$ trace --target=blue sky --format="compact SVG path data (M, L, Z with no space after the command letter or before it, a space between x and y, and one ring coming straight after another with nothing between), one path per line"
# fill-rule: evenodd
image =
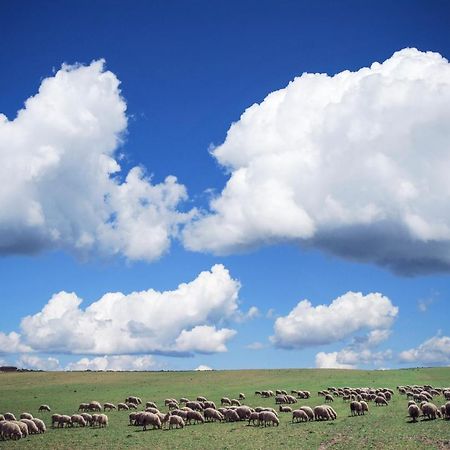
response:
M2 41L0 109L15 132L0 124L0 151L7 194L0 196L0 297L3 306L0 321L0 361L35 368L138 368L193 369L202 364L215 368L280 367L360 367L377 368L450 364L450 343L448 323L449 271L449 189L438 172L448 168L449 73L447 61L420 53L392 54L408 47L436 53L447 59L450 54L450 10L446 2L266 2L77 2L72 5L41 1L0 3L0 36ZM83 325L83 310L109 292L175 291L180 284L200 280L188 296L201 302L195 308L180 292L176 334L166 333L172 310L162 307L156 316L133 307L123 325L138 343L98 345L88 341ZM73 292L83 300L82 309L64 321L41 313L48 300L61 291ZM303 77L284 92L291 103L274 108L268 96L304 73L333 75L349 70L347 82L311 76L311 85ZM331 158L333 170L321 166L310 182L297 158L310 144L322 161ZM360 79L357 70L390 60L395 69L379 69L387 84ZM402 172L375 166L376 175L356 176L380 152ZM106 173L98 161L91 164L90 155L99 153L121 165L120 172ZM211 301L199 276L218 263L225 267L219 277L210 271ZM310 197L306 190L335 193L346 218L325 197ZM333 105L322 106L346 85L349 93L333 113ZM289 322L289 314L303 298L313 305ZM362 299L346 296L342 310L329 305L349 292L362 292ZM28 119L14 120L28 98L35 96L35 105L25 107ZM158 184L176 197L174 204L159 198ZM370 202L369 227L356 219ZM131 183L125 176L138 165L144 174ZM295 134L317 115L311 134ZM167 239L149 243L148 235L157 236L163 226ZM103 333L99 328L96 340L107 339L121 327ZM105 73L120 81L120 93L110 85ZM91 85L100 91L92 102L86 100ZM375 121L382 132L366 142ZM244 170L248 176L245 190L236 181ZM89 68L81 79L78 66L60 69L64 63ZM383 331L383 338L370 343L369 334ZM49 79L48 90L36 96L44 79ZM244 118L243 112L256 103L268 106L254 109ZM296 197L292 215L287 190ZM317 324L323 320L337 332L332 333ZM96 224L95 211L109 217ZM175 185L165 181L169 174L178 177ZM288 166L298 170L299 187ZM356 150L349 160L340 150ZM148 215L145 208L155 202L157 208ZM381 114L367 106L380 103ZM21 322L25 316L35 316L26 326ZM124 185L130 187L127 199L122 198ZM142 312L139 333L133 327ZM104 58L104 67L89 64ZM417 137L400 130L419 130ZM349 139L352 124L360 126ZM83 123L87 111L94 120ZM407 189L400 201L395 193ZM405 85L404 95L392 100ZM373 296L381 292L387 303ZM150 293L147 302L158 302ZM314 308L326 304L325 312Z

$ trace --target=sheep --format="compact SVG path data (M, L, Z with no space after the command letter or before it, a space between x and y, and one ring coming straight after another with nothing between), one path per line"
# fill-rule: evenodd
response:
M60 415L57 422L58 426L59 427L63 428L65 424L67 426L72 426L72 421L70 416L66 415Z
M383 406L383 405L387 406L388 404L388 403L385 398L381 396L377 396L374 401L376 406Z
M124 403L132 403L136 405L138 405L142 403L142 400L141 402L140 398L134 396L130 396L125 399Z
M51 426L54 427L56 423L57 425L59 422L59 420L61 416L58 414L53 414L51 418Z
M179 405L177 404L179 403L171 402L167 405L169 409L169 410L178 409Z
M255 391L255 394L253 395L260 395L261 397L262 393L261 391Z
M14 414L9 412L8 412L4 414L4 420L9 421L15 421L17 420Z
M20 414L20 419L25 419L32 420L33 418L32 414L24 412Z
M147 401L145 406L148 407L158 408L157 407L155 403L151 401Z
M238 395L239 400L245 400L246 397L244 393L240 392L242 393L239 393L239 397Z
M361 412L363 416L367 411L367 413L369 412L369 408L367 403L366 402L362 400L361 402L360 400L361 408L362 406L362 410Z
M87 424L85 419L80 415L76 414L75 414L71 416L71 422L73 427L76 423L78 427L86 427Z
M89 403L82 403L79 405L78 412L81 411L88 411L89 409Z
M50 412L51 410L50 406L46 405L48 404L43 404L38 408L38 412L43 412L45 411Z
M278 426L279 426L279 420L277 416L270 411L262 411L259 415L259 424L263 423L266 428L267 425Z
M105 403L103 407L103 409L105 412L108 408L108 410L117 409L115 405L111 403Z
M210 408L217 409L215 403L212 401L206 401L204 402L203 403L203 409Z
M196 400L200 402L204 402L207 401L207 398L203 396L197 396Z
M362 406L360 402L356 401L352 401L350 404L350 406L351 416L360 415L361 415L362 411Z
M275 404L282 404L287 403L287 400L286 396L282 395L277 395L275 398Z
M249 407L245 405L244 405L237 407L235 410L241 420L247 420L250 415L252 411L253 410Z
M92 415L91 415L87 413L82 413L81 416L85 420L87 425L91 425L93 420L93 419Z
M224 415L225 421L229 422L233 422L241 420L238 414L235 410L231 409L227 409L224 413Z
M135 409L135 410L137 409L137 405L134 403L126 403L126 405L127 405L129 409Z
M331 419L331 415L328 409L323 405L319 406L316 406L313 411L314 411L314 417L316 421L319 420L329 420Z
M91 401L89 404L88 409L90 411L96 411L101 412L102 410L102 408L99 402L95 401Z
M211 408L206 408L204 411L204 415L205 421L209 422L210 421L220 421L224 420L224 415L215 409Z
M308 421L309 419L308 415L305 411L301 409L297 409L292 412L292 423L302 421Z
M180 403L185 403L189 402L189 399L185 397L182 397L179 402Z
M99 427L107 427L108 425L108 416L104 414L99 414L96 421Z
M17 440L17 439L21 439L23 436L20 426L14 422L10 421L2 421L0 431L3 438L7 438Z
M39 431L39 433L45 433L46 431L46 426L44 422L41 419L33 418L33 421L37 427Z
M446 402L445 407L445 414L444 413L443 416L445 415L446 419L447 418L450 418L450 401L448 402Z
M330 406L328 405L321 405L323 406L327 409L330 415L330 418L333 420L335 420L337 417L336 411Z
M201 411L203 410L203 408L200 402L196 401L186 402L186 406L192 409L192 410Z
M231 401L230 399L226 397L222 397L221 399L221 403L222 407L224 405L231 405Z
M419 408L416 404L413 404L408 407L408 413L412 420L412 422L416 422L419 416L420 416L420 412L421 412Z
M440 412L437 407L437 406L432 403L428 402L424 403L421 407L423 415L428 417L428 419L433 420L440 416Z
M166 407L169 403L173 402L177 403L179 402L175 399L171 398L167 398L164 400L164 404Z
M284 406L280 405L279 407L279 411L284 413L288 413L292 412L292 408L288 406Z
M259 425L259 422L260 412L252 411L248 419L248 424L249 426L252 422L252 425Z
M39 434L39 430L35 423L34 423L32 419L29 419L25 418L20 420L20 422L22 422L27 425L29 434Z
M22 437L27 437L29 434L28 426L24 423L19 421L12 421L12 423L17 424L20 429L21 433L22 433Z
M411 404L412 405L417 403L413 400L409 400L408 403L407 407L408 405L408 408Z
M186 421L187 419L187 411L184 411L179 409L171 412L172 415L177 415L182 418Z
M330 394L326 394L325 396L325 400L326 404L328 402L334 402L334 399L332 395Z
M118 411L125 410L129 410L129 406L125 403L119 403L117 406Z
M168 429L172 429L175 424L176 429L177 428L184 428L185 424L184 420L179 416L168 413L164 418L164 422L168 422Z
M241 404L239 400L235 399L231 399L231 405L237 406L241 406Z
M201 422L199 423L204 423L205 420L203 416L197 411L188 411L187 414L187 423L190 424L193 420L196 423Z

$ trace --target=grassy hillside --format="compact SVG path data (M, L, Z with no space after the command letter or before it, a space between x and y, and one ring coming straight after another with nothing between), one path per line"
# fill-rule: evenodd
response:
M29 449L33 448L70 449L104 448L113 449L204 449L268 448L343 449L353 448L396 449L434 449L450 448L450 421L439 420L410 423L406 417L407 398L396 394L388 407L376 407L371 403L369 415L350 418L348 404L337 397L333 405L338 415L337 421L291 424L291 414L280 414L281 426L264 428L247 426L247 422L196 425L188 426L182 430L158 430L142 432L140 428L128 426L128 411L107 413L110 420L108 429L50 429L50 413L40 414L36 411L41 403L48 403L57 414L75 414L79 403L94 400L117 403L123 401L127 395L138 395L145 401L153 400L164 412L163 402L165 398L186 396L193 399L198 395L203 395L219 404L222 396L237 398L240 391L247 395L246 405L255 406L274 406L274 399L261 399L253 394L255 390L270 389L302 389L311 391L312 398L296 404L314 406L323 403L323 397L317 397L317 391L330 386L367 386L396 388L399 384L430 384L436 386L450 386L450 368L432 368L389 371L316 370L312 369L153 373L85 373L0 373L0 414L9 411L17 415L25 411L45 420L49 431L44 435L33 436L16 442L0 442L0 448ZM440 406L445 401L440 397L434 401Z

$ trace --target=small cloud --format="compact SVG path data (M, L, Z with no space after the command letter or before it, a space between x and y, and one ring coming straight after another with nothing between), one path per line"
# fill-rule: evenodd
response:
M275 318L276 317L276 313L274 308L270 308L267 312L266 314L266 318L271 319Z
M260 350L265 348L267 346L262 343L257 341L252 343L251 343L244 347L250 350Z
M256 306L251 306L247 312L246 313L240 312L242 311L237 311L234 319L236 322L241 323L246 322L246 321L255 319L261 316L261 314L259 310Z
M198 371L211 371L214 370L210 367L206 365L200 365L195 369L193 370Z

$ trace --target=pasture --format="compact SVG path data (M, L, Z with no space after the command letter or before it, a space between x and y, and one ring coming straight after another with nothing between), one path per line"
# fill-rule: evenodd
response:
M396 385L428 384L439 387L450 386L450 368L427 368L385 371L361 371L329 369L245 370L237 371L185 372L50 372L0 373L0 413L11 412L19 416L24 410L45 421L48 432L16 441L0 441L0 448L25 449L144 449L234 449L238 448L259 449L283 448L326 449L372 448L377 449L439 449L450 448L450 421L441 419L408 423L406 396L397 394ZM351 417L348 403L337 397L332 405L339 417L334 421L291 423L292 413L280 413L280 427L260 427L248 426L246 421L227 423L209 423L187 426L183 429L142 431L142 427L128 426L128 411L108 411L109 423L108 428L73 428L51 429L50 422L52 413L71 414L76 412L80 403L95 400L117 404L130 395L140 396L144 402L153 400L163 412L167 411L163 400L168 397L194 399L200 394L220 405L221 397L237 398L240 391L246 394L245 404L253 407L264 406L276 407L274 398L261 398L254 394L255 390L295 389L310 390L312 397L290 406L308 405L313 406L323 404L325 400L316 393L329 386L372 387L389 387L396 392L388 407L376 407L371 401L369 415ZM47 403L52 407L51 413L37 413L38 406ZM439 406L445 402L441 395L433 400Z

